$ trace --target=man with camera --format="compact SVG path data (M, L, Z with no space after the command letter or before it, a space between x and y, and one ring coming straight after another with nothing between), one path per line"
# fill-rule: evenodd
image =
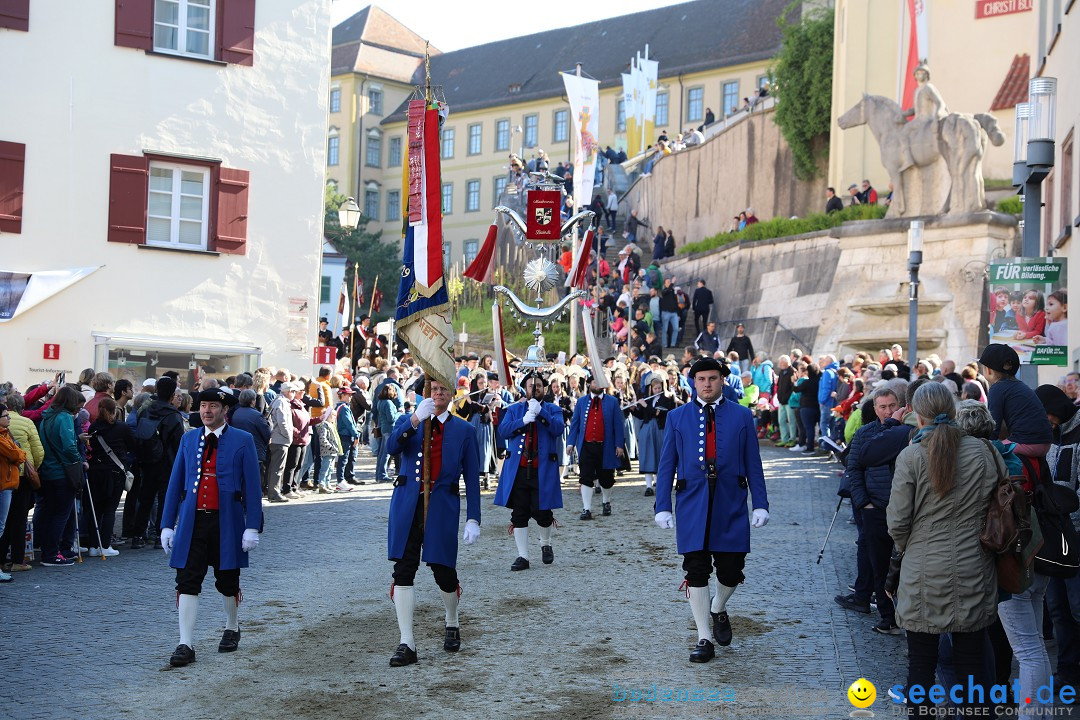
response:
M499 439L508 442L509 457L504 461L494 503L511 509L511 521L518 554L511 567L512 572L530 568L528 557L528 526L530 518L535 519L539 528L543 564L553 563L552 534L554 520L552 510L563 507L559 473L560 448L565 422L562 410L557 404L543 401L546 391L546 380L536 372L526 376L524 383L525 395L522 400L509 406L504 413L497 430Z
M726 609L727 601L744 578L745 555L750 551L750 527L763 527L769 520L767 495L754 421L750 410L723 396L724 377L730 370L712 357L697 360L688 372L697 392L695 401L669 411L658 465L655 510L655 521L662 530L675 527L671 494L674 488L677 501L676 513L679 523L676 532L678 552L683 555L684 583L699 637L689 661L703 664L714 657L713 637L722 647L731 644L732 632ZM719 589L710 606L709 580L715 564ZM748 493L752 496L752 521L747 518L746 505Z

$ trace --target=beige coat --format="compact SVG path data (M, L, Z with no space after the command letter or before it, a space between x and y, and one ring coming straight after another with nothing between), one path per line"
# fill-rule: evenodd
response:
M963 435L958 449L956 486L945 498L938 498L929 485L927 449L920 443L912 444L898 455L887 514L888 529L898 551L905 552L896 599L896 622L905 630L932 633L977 631L995 621L998 594L994 558L980 546L979 539L992 493L996 485L999 467L1005 473L1004 462L979 439Z

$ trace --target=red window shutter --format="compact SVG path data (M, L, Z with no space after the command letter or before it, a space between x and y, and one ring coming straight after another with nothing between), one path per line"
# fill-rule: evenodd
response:
M9 233L21 233L24 186L25 144L0 141L0 232Z
M219 172L216 193L216 226L214 250L221 253L246 255L249 179L250 175L249 171L222 167Z
M253 66L253 59L255 16L255 0L220 0L221 8L219 17L218 40L219 59L225 62L248 66Z
M145 244L148 194L149 162L145 157L113 154L110 157L111 168L110 177L108 241L133 244Z
M0 28L24 31L29 31L29 0L0 0Z
M153 0L115 0L115 14L114 45L124 47L129 47L149 51L153 49Z

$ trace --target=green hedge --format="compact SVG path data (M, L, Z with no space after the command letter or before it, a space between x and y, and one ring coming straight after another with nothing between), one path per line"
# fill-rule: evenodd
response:
M1023 204L1018 196L1008 196L998 201L994 209L999 212L1015 215L1021 215L1023 212Z
M820 213L801 218L792 219L780 217L750 225L741 231L728 233L720 233L697 242L687 244L678 249L678 253L693 253L714 249L733 242L764 240L791 236L834 228L847 221L883 219L888 208L883 205L846 206L842 211L829 214Z

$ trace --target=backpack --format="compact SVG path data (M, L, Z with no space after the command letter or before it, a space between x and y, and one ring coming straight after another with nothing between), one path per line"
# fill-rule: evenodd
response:
M140 463L147 465L161 463L166 457L166 448L160 429L163 418L153 419L149 418L146 413L138 416L134 433L135 441L135 456Z
M1035 556L1035 572L1052 577L1066 579L1075 577L1080 569L1080 538L1070 516L1074 512L1080 508L1080 501L1074 488L1052 482L1045 458L1033 459L1027 456L1019 455L1029 479L1033 479L1035 487L1031 503L1037 516L1045 544Z

